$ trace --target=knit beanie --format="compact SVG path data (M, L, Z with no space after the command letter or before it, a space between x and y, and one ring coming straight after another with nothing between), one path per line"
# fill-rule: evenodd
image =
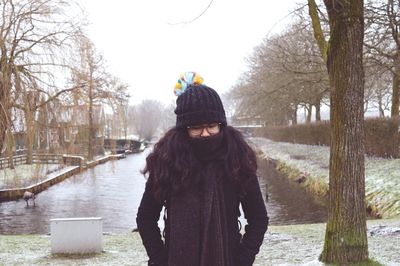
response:
M177 96L175 113L176 115L176 126L181 128L194 125L198 125L217 122L226 125L226 117L224 108L221 100L217 92L213 89L203 84L203 78L195 72L187 72L182 74L175 87L175 93Z

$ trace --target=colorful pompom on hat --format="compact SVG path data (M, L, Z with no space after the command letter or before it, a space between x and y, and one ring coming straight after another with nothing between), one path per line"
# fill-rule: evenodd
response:
M213 89L203 84L203 78L195 72L187 72L182 74L175 87L175 95L177 95L175 114L176 114L176 126L181 128L189 126L205 124L217 122L226 125L226 117L224 108L221 100L217 92Z
M203 79L200 75L195 72L184 72L186 73L182 73L175 86L174 91L175 95L178 96L185 92L188 86L191 85L197 85L202 84L204 80Z

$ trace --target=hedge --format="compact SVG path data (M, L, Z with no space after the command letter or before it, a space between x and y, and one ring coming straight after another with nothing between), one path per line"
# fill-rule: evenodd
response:
M365 140L365 151L367 155L388 158L400 158L399 149L399 120L390 118L371 118L365 120L364 126ZM329 146L330 142L330 125L329 121L324 121L320 122L285 126L279 126L258 128L254 130L254 136L264 137L276 141L312 145L324 145Z

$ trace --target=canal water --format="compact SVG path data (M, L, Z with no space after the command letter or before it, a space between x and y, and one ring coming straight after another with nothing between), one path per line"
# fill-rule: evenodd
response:
M0 234L45 234L50 232L50 219L57 218L84 217L103 217L103 231L115 233L132 231L136 226L136 214L145 185L146 180L140 172L143 168L149 149L141 153L129 155L125 159L108 162L87 170L47 189L37 195L35 208L31 204L28 208L23 200L0 203ZM261 187L265 200L269 196L266 202L271 224L285 224L322 222L326 220L326 210L295 184L292 184L284 178L278 175L274 169L264 161L259 161Z
M317 223L326 222L327 218L327 211L325 206L294 181L290 180L275 169L276 163L268 160L258 160L260 188L266 204L271 226L272 225L295 224Z

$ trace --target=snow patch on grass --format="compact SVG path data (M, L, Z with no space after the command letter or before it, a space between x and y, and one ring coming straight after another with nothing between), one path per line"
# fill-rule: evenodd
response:
M0 170L0 189L16 188L21 187L26 187L36 183L38 183L48 178L48 175L53 174L63 169L65 165L59 164L30 164L32 165L25 164L18 165L13 169L6 168Z
M122 234L110 234L103 237L104 252L98 254L76 255L52 255L50 248L50 236L38 235L0 235L0 251L1 265L118 265L147 265L147 256L140 237L138 233L126 233ZM307 224L302 225L270 226L265 236L264 241L253 265L261 266L278 265L324 265L317 260L322 250L324 239L325 224ZM400 265L400 255L398 251L398 236L387 234L368 234L368 240L370 257L384 265ZM368 221L369 231L379 228L386 228L390 231L400 227L400 219L392 219L390 220L378 220Z
M400 215L400 159L390 159L371 157L366 156L365 165L366 197L370 205L377 210L382 217L386 218ZM309 178L318 181L323 180L327 185L329 181L329 160L330 148L325 146L296 144L280 142L276 142L263 138L249 138L266 157L277 160L292 168L295 168L301 172L309 174Z

